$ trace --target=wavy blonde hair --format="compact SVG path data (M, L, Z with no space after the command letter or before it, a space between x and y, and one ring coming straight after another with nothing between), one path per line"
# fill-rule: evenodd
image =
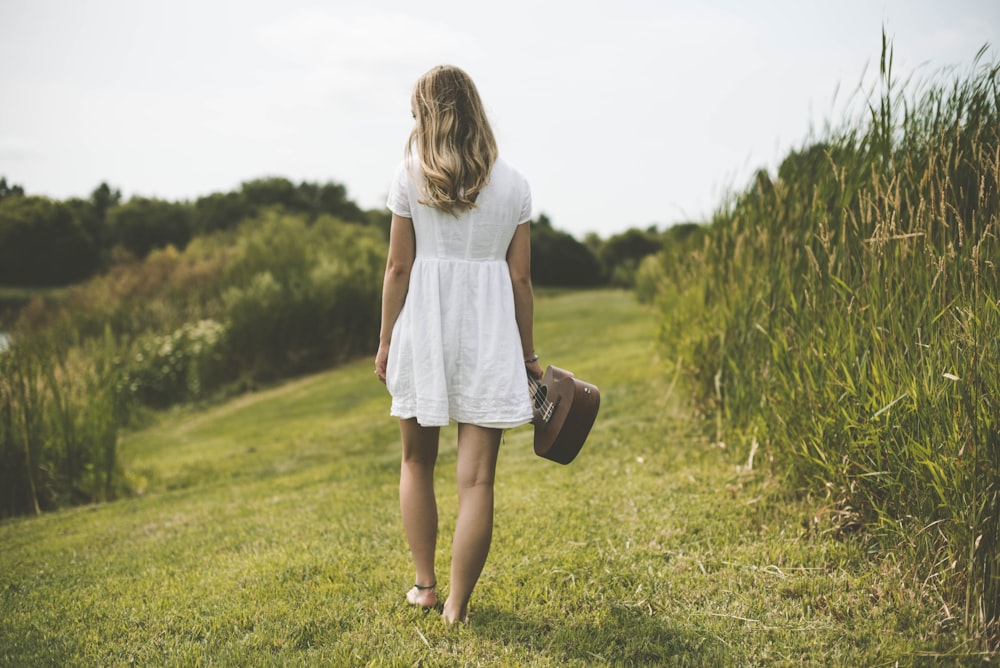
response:
M469 75L459 68L445 65L432 68L417 81L412 96L412 111L416 121L407 148L408 158L416 149L424 177L418 202L452 213L473 208L478 194L488 183L490 172L498 156L498 148L477 89Z

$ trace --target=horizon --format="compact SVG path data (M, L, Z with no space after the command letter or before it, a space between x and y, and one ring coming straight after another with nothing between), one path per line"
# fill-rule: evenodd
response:
M449 61L466 69L477 83L505 158L524 173L532 187L535 218L544 213L556 227L580 238L592 232L603 238L630 229L705 221L760 168L773 172L785 155L862 111L863 92L877 81L883 27L893 47L895 80L935 76L948 66L967 71L979 49L988 44L985 61L997 61L996 41L1000 34L1000 3L966 0L944 7L929 1L846 2L836 6L806 6L788 1L751 4L631 1L620 4L610 18L594 10L567 16L557 7L519 0L497 15L439 0L417 15L397 0L326 7L302 0L280 4L258 0L237 6L184 0L168 8L111 0L85 7L63 0L4 2L0 8L0 76L8 103L0 108L0 175L29 193L60 199L87 196L103 182L124 194L181 201L238 189L241 183L267 177L344 185L348 197L363 209L380 209L410 128L409 93L416 78L434 64ZM489 20L492 31L483 36L475 31Z

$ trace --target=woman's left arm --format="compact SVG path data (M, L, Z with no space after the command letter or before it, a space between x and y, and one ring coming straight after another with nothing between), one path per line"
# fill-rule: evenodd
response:
M393 328L405 302L409 284L410 274L415 257L415 236L412 220L393 213L391 223L388 255L383 285L381 314L381 324L375 372L384 384L386 378L386 366Z

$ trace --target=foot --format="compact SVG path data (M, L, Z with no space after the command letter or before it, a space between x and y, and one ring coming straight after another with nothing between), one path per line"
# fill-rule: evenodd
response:
M435 591L436 583L424 586L425 585L414 584L412 588L407 592L406 599L409 604L425 608L430 608L436 606L438 602Z
M468 622L468 610L467 606L463 607L459 607L449 600L445 602L442 613L442 618L446 624L450 625L464 624Z

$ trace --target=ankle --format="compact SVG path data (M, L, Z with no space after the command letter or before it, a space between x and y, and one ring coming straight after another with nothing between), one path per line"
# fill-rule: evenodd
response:
M407 602L412 605L427 608L436 606L438 602L434 588L435 585L425 585L414 584L406 595Z
M450 597L444 604L442 612L442 617L445 622L449 624L464 623L468 621L468 604L460 605L453 602Z

